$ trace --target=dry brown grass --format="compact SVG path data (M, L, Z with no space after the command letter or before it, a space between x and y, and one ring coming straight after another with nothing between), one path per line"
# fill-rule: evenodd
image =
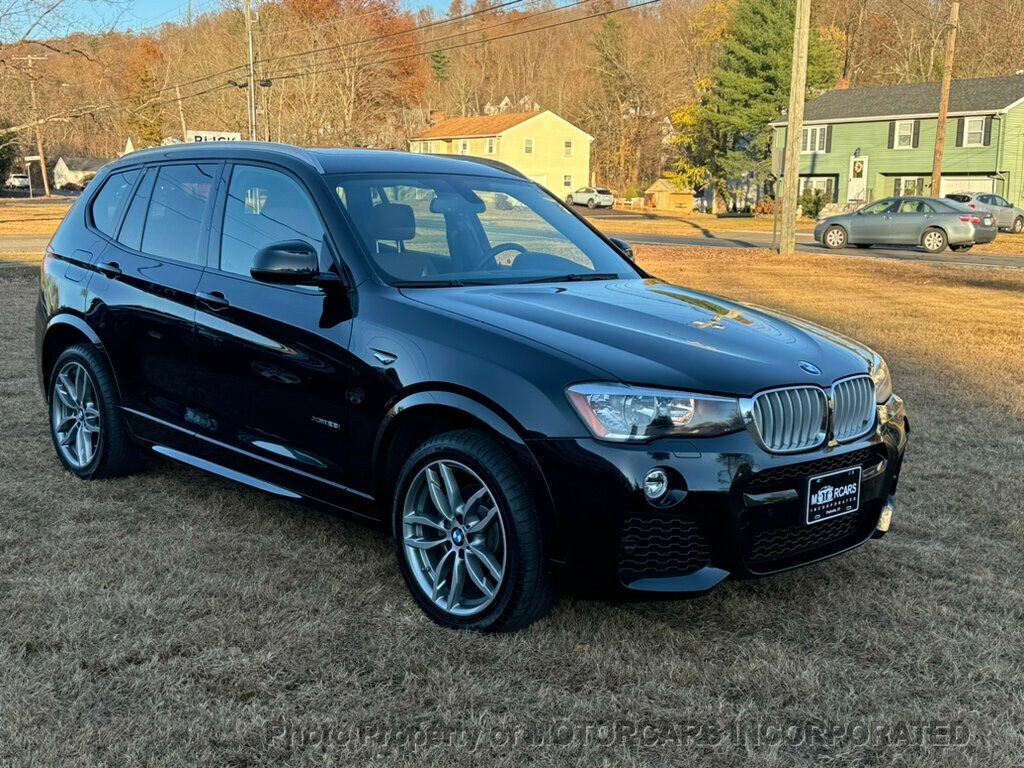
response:
M594 216L591 221L598 227L612 231L645 234L683 235L724 234L739 232L764 232L769 233L773 231L773 217L753 217L721 218L708 214L684 214L672 212L648 212L641 218L607 218L603 216ZM815 224L814 220L800 219L797 224L798 231L812 231ZM617 208L615 212L634 213L640 212Z
M0 467L0 606L4 617L0 652L0 763L25 765L490 765L913 766L1020 765L1024 711L1022 563L1024 476L1024 344L1021 337L1024 278L1013 272L826 257L782 259L764 253L642 248L640 262L664 278L794 312L863 338L888 357L900 393L910 402L913 433L892 534L847 556L764 581L731 583L697 601L621 605L563 599L551 617L512 637L462 635L435 628L411 605L382 534L177 466L161 464L132 479L87 484L60 470L47 437L44 409L35 379L31 334L35 287L29 270L0 270L4 334L0 335ZM835 743L806 731L756 743L756 729L853 724L877 726L959 722L965 746L920 745L914 736L864 745L856 738ZM618 723L695 736L696 744L657 744L654 731L611 739L585 727ZM432 741L415 748L408 734Z
M0 206L0 235L4 234L28 236L33 235L43 235L50 236L54 233L70 207L70 201L66 204L49 202L39 202L35 203L6 203Z

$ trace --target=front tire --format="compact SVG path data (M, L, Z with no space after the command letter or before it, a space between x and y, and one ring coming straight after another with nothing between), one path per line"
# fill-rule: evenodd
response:
M943 252L946 248L948 244L947 236L943 230L936 228L932 228L925 231L921 240L921 245L928 253L937 254Z
M1014 234L1021 234L1024 230L1024 217L1019 217L1015 219L1015 220L1010 231Z
M438 624L451 628L484 631L513 631L534 622L548 611L553 601L537 508L524 473L498 444L480 432L466 430L442 434L427 441L409 457L398 479L392 518L396 556L406 584L420 608Z
M823 237L823 241L826 247L833 250L844 248L847 244L848 238L846 230L842 227L838 225L832 225L825 230Z
M109 367L95 348L86 343L67 348L55 362L49 381L48 400L51 437L58 457L66 469L81 479L104 479L128 475L139 467L140 451L131 438L120 409L117 391Z
M570 195L566 197L565 201L568 206L574 206L575 203L572 195Z

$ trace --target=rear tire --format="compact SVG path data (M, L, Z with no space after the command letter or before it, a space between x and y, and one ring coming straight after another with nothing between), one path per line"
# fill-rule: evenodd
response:
M928 253L937 254L943 252L947 247L948 243L947 236L943 230L936 228L930 228L923 233L921 240L921 245Z
M68 348L58 357L51 372L47 400L50 416L50 433L58 457L66 469L81 479L95 480L125 476L138 469L141 463L141 453L131 437L121 411L118 395L110 369L100 353L90 344L78 344Z
M826 247L833 250L846 247L848 240L848 236L846 231L842 226L836 225L832 225L825 230L822 240Z
M590 199L589 199L587 203L587 207L590 209L594 209L597 207L596 200L592 198Z
M517 630L546 615L554 600L538 511L524 473L499 444L481 432L463 429L430 438L408 458L397 482L392 518L396 558L405 581L419 607L438 624L450 628L492 632Z

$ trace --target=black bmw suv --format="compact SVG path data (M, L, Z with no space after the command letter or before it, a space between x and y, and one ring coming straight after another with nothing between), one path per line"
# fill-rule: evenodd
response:
M84 480L127 475L155 453L283 497L327 505L385 525L392 532L399 566L415 600L432 619L452 627L510 631L540 617L551 605L556 580L598 593L695 595L728 578L766 575L844 552L887 531L909 427L884 361L865 346L806 322L663 283L633 264L627 244L607 239L545 190L507 168L482 161L379 151L307 150L283 145L233 143L161 148L133 153L104 168L68 215L45 253L36 321L39 370L57 456L68 470Z

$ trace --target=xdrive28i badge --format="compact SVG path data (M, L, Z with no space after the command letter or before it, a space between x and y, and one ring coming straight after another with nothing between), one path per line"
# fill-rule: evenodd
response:
M821 369L813 363L807 361L801 360L798 362L798 366L804 371L812 375L821 375Z

